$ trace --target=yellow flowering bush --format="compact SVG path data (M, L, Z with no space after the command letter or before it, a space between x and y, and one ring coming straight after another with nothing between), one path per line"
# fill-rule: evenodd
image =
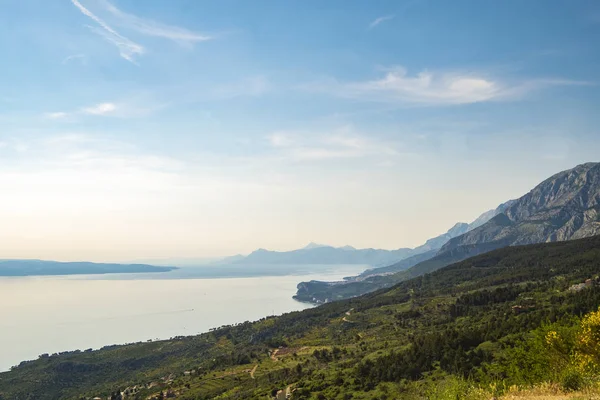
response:
M547 332L545 337L546 343L547 345L552 347L556 346L559 342L560 338L557 332L553 330Z
M600 365L600 308L597 312L592 312L584 316L580 325L580 331L577 338L576 348L574 356L576 366L585 372L598 372Z
M586 314L573 329L562 329L558 325L550 326L541 337L549 369L555 377L550 379L559 379L563 388L570 390L578 389L583 383L584 377L592 378L600 373L600 307L597 311Z
M562 332L563 335L554 329L549 329L546 333L544 337L546 348L549 352L547 354L551 361L552 367L560 371L564 368L565 364L569 364L569 358L572 347L572 341L565 336L569 332Z

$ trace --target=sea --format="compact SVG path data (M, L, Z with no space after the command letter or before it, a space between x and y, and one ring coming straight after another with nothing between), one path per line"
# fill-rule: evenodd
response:
M0 277L0 371L5 371L25 360L36 359L40 354L76 350L97 349L107 345L129 343L198 334L220 326L256 320L269 316L309 308L314 306L293 300L297 284L302 281L317 280L336 281L348 276L356 275L369 267L365 265L213 265L209 266L186 267L162 273L48 276L14 277Z

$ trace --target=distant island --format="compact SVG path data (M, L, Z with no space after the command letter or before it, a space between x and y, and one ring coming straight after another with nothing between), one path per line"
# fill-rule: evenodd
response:
M105 263L79 262L64 262L37 260L0 260L0 276L37 276L60 275L102 274L115 273L141 273L166 272L177 269L176 267L161 267L143 264L127 264Z

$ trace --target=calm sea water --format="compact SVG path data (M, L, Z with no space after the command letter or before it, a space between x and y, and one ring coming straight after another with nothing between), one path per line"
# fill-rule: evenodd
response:
M362 272L367 266L304 266L254 267L219 267L185 268L167 273L153 274L122 274L49 277L0 278L0 371L4 371L24 360L35 359L40 354L79 349L97 348L111 344L119 344L201 333L211 328L304 309L311 306L291 299L299 282L313 279L336 280Z

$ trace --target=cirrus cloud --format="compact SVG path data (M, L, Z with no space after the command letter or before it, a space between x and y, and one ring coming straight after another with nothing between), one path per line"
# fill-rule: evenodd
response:
M372 29L376 27L382 23L386 21L391 20L396 16L394 15L388 15L386 16L378 17L369 24L369 29Z
M120 56L131 63L136 64L136 58L146 53L145 46L125 36L114 28L115 25L125 30L146 36L157 37L171 40L183 44L189 44L203 41L212 40L211 36L197 33L180 27L168 25L122 11L107 0L97 0L94 2L103 13L104 19L99 16L86 7L78 0L71 0L72 4L83 14L91 19L97 26L88 26L88 28L108 41L118 48Z
M140 55L144 53L144 47L139 44L134 42L116 31L103 20L97 16L84 6L77 0L71 0L74 5L85 15L94 21L100 27L88 27L94 32L104 37L108 41L115 45L119 50L120 56L130 62L135 63L135 56Z
M98 115L100 116L109 114L113 113L117 110L117 106L113 103L100 103L90 107L86 107L82 109L82 112L86 114L94 115Z
M518 99L533 91L553 86L578 85L590 85L589 82L561 79L535 79L512 82L506 81L480 73L435 72L423 71L411 76L404 67L396 67L387 71L383 77L371 80L350 82L340 82L336 80L307 86L309 90L323 92L342 97L362 100L417 105L453 105Z
M57 120L66 118L70 115L68 113L64 112L46 112L43 116L49 119L53 119Z
M124 28L133 30L145 35L150 36L159 37L175 41L181 43L190 43L206 41L213 39L211 36L191 31L180 27L167 25L162 23L145 18L142 18L132 14L124 12L112 4L107 0L100 0L100 5L116 18L116 24Z
M401 155L398 143L386 141L358 133L350 126L343 126L324 132L279 131L267 136L268 144L279 154L286 159L297 161L312 161L338 159L351 159L374 158L379 159L391 158Z

